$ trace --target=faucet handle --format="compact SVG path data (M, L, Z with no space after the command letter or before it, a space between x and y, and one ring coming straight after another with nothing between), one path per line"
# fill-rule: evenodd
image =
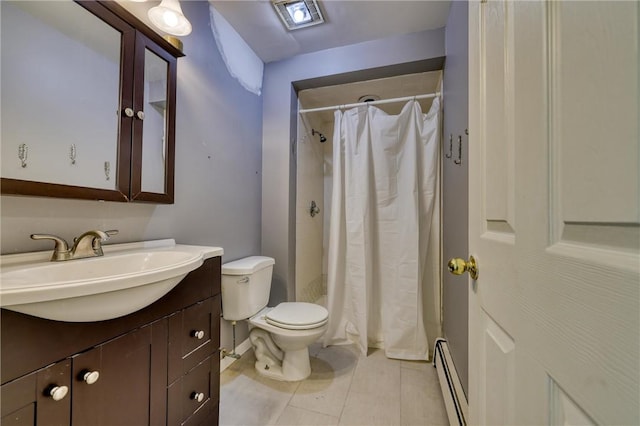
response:
M64 251L68 250L68 245L66 241L62 238L54 235L48 234L30 234L30 238L34 240L38 240L49 239L55 241L55 251Z
M53 261L62 260L66 260L68 257L70 252L67 241L62 238L54 235L46 234L31 234L30 238L34 240L38 240L49 239L54 241L55 243L54 251L51 260Z
M101 243L108 240L112 236L116 235L120 232L117 230L109 230L105 231L101 231L107 236L105 237L98 237L92 240L92 245L93 249L100 253L102 252Z

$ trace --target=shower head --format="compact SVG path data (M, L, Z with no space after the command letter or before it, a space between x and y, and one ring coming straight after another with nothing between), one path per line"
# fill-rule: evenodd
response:
M326 138L323 134L318 131L317 131L314 129L312 129L312 136L315 136L317 133L320 137L320 142L322 143L326 142L327 139Z

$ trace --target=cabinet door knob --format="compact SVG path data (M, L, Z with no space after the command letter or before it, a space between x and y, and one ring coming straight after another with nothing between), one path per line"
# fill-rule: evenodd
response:
M88 384L90 385L96 383L98 380L100 375L98 371L86 371L82 376L83 380Z
M199 340L203 339L205 335L205 332L202 330L193 330L191 333L191 337L193 337Z
M67 386L55 386L51 388L49 392L49 396L55 401L59 401L65 398L69 390Z
M191 396L190 398L200 403L201 402L203 401L205 396L204 393L200 392L192 392Z
M127 107L127 108L124 109L124 114L128 117L132 117L134 116L134 112L132 108Z
M136 113L136 117L140 120L144 120L145 115L143 111L139 111Z

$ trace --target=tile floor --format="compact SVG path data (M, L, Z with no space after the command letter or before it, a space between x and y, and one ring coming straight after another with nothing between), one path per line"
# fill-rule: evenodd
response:
M220 425L226 426L271 425L293 425L297 426L318 425L398 425L411 426L434 425L449 425L436 372L430 363L387 359L382 350L371 349L367 357L361 356L354 346L337 346L322 348L320 344L315 344L310 347L312 375L306 380L299 382L279 382L262 377L255 371L253 350L248 351L221 374Z

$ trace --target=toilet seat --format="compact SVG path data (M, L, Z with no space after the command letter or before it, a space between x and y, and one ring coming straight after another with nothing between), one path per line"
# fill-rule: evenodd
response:
M305 330L320 327L327 323L328 319L328 311L322 306L316 304L301 302L283 302L265 314L265 319L268 324L285 329L294 330Z

